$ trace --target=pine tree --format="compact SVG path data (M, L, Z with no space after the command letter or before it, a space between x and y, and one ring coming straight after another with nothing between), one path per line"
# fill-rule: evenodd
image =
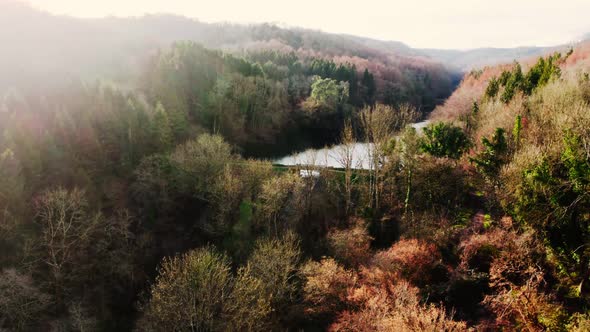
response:
M376 90L376 85L374 80L374 76L367 70L369 69L365 69L363 76L362 83L365 88L366 94L364 100L365 103L370 105L374 104L375 99L374 101Z

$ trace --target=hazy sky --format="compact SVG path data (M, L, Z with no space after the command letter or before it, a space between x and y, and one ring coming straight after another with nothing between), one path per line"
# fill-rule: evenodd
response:
M146 13L173 13L209 22L225 22L248 23L273 22L338 33L347 33L380 39L401 41L415 47L452 48L469 48L489 46L506 47L529 45L547 46L569 42L590 31L590 0L368 0L348 1L344 0L28 0L33 6L55 13L82 17L123 16L140 16Z

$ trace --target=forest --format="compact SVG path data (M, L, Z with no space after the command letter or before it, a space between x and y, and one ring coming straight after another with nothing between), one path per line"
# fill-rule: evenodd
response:
M364 43L352 43L340 36L263 26L236 29L252 36L251 47L229 50L205 42L177 41L148 53L122 82L105 73L101 79L71 79L55 85L20 84L0 90L0 331L589 331L590 326L590 43L580 43L570 50L467 72L453 93L456 74L438 64L405 54L393 57ZM273 158L304 149L338 144L339 168L324 168L309 164L289 167L272 163ZM352 161L358 142L368 145L367 168L358 168ZM426 118L430 123L422 130L410 125Z

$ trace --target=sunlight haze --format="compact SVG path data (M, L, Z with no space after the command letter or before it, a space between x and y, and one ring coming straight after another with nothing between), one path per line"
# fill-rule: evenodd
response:
M484 0L463 0L443 1L435 0L401 1L371 0L357 2L302 0L294 3L272 0L233 1L229 0L206 1L195 0L29 0L33 6L53 13L84 17L125 16L141 16L145 14L165 13L181 15L207 22L258 23L270 22L331 32L359 35L377 39L401 41L413 47L428 48L453 48L466 49L480 47L548 46L570 42L590 31L587 15L590 11L590 2L581 0L550 1L528 0L519 1L509 0L488 1Z

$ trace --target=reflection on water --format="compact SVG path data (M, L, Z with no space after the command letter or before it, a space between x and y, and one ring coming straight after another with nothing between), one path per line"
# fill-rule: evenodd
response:
M328 148L318 149L310 149L302 152L296 153L274 160L273 163L287 166L304 165L314 165L318 167L324 167L343 168L343 157L345 154L345 147L341 145L337 145ZM351 155L352 153L352 167L358 169L369 169L369 154L372 143L357 143L352 146ZM423 121L412 125L415 129L419 131L427 125L429 121Z

